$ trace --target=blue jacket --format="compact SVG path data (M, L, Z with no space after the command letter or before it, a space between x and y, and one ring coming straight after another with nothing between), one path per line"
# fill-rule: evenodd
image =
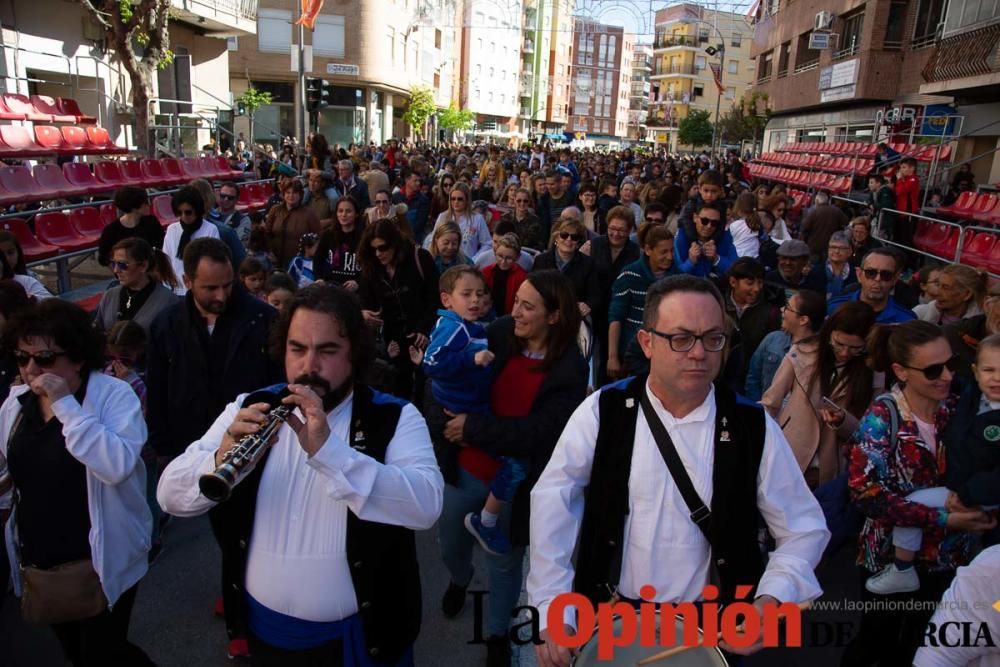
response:
M779 330L770 333L764 338L751 358L745 384L745 396L754 401L759 401L765 391L770 385L778 368L791 346L791 337L783 331Z
M487 348L486 330L482 324L464 320L452 311L438 310L439 318L431 334L422 365L424 373L431 379L432 393L435 400L445 408L454 413L489 413L492 369L488 366L482 367L475 365L474 358L476 353Z
M238 275L238 270L240 265L246 256L246 250L239 238L236 231L227 224L214 221L210 218L205 219L217 227L220 235L220 239L225 242L230 251L234 270Z
M694 238L693 230L689 230L687 226L679 226L674 245L674 264L681 272L700 277L707 277L712 274L724 275L738 258L738 257L731 233L727 230L723 230L721 234L717 234L715 238L718 261L714 266L703 254L696 263L692 263L688 255L692 238Z
M890 295L886 307L881 311L877 313L876 322L880 324L898 324L916 319L916 315L910 310L900 305ZM841 295L830 300L828 304L828 315L833 313L834 310L843 303L858 301L860 296L860 289L849 294Z

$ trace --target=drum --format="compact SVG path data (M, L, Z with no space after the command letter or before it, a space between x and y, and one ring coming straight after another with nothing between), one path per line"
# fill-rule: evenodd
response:
M681 646L683 639L683 617L675 617L674 631L675 635L674 643L670 646L640 647L637 635L634 645L616 647L612 661L599 660L597 654L597 633L580 649L580 653L574 662L574 667L634 667L639 660L656 654L675 646ZM650 667L729 667L719 648L700 647L691 649L653 663ZM622 628L620 618L616 616L614 624L614 634L619 634ZM659 612L657 612L657 628L661 630ZM699 639L703 635L699 630Z

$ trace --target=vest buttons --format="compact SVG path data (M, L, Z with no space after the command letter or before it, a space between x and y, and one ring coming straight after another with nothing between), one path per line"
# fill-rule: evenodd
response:
M609 540L608 544L610 547L614 547L616 546L616 542L613 540Z
M369 654L373 657L376 657L380 655L380 650L378 647L374 647L369 650Z
M717 564L718 566L722 566L725 565L726 562L724 558L721 558L717 560Z
M363 562L359 560L360 561L356 561L352 564L355 569L359 569L363 566Z
M240 540L239 543L239 547L242 549L246 549L247 545L245 540Z
M360 608L364 610L370 609L372 605L370 601L365 601L361 603Z

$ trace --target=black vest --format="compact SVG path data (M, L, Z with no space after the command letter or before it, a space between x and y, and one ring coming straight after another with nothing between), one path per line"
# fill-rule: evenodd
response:
M765 437L765 421L762 409L717 382L715 389L716 412L710 557L718 578L721 603L733 601L737 584L756 586L765 568L757 537L761 519L757 506L757 478ZM641 391L645 391L647 376L625 379L603 388L599 400L600 423L582 523L573 591L583 594L596 603L608 600L620 580L626 517L629 512L629 481ZM669 568L671 563L660 563L660 567Z
M350 509L347 513L346 551L369 654L378 661L393 662L414 642L419 632L421 620L421 593L418 564L413 531L403 527L361 520ZM260 480L267 459L266 455L257 466L234 490L230 499L211 510L223 555L223 581L226 592L238 593L226 596L227 613L232 602L237 603L237 622L245 626L246 610L244 588L248 550L253 526ZM360 385L355 387L351 420L351 447L383 463L387 448L394 435L404 402Z

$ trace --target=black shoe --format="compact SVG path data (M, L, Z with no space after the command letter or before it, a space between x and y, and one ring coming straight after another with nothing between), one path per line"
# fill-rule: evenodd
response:
M487 650L487 659L486 663L487 667L510 667L512 655L508 638L504 636L491 636L486 638Z
M449 585L443 597L441 605L444 616L450 619L457 617L461 613L464 608L466 600L466 592L469 585L461 586L449 581Z

